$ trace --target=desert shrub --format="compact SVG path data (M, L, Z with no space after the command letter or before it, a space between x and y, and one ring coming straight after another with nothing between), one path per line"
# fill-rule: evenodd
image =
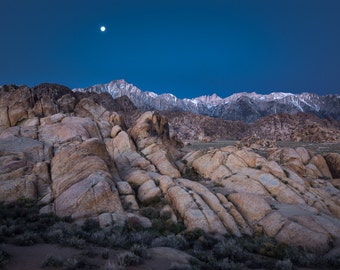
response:
M120 256L115 260L110 260L105 264L104 269L105 270L125 270L126 268L126 267L124 263L124 257Z
M237 263L232 261L227 258L217 263L217 269L226 270L224 269L233 270L238 270L244 268L244 265L241 263Z
M67 246L70 246L78 249L82 249L86 247L86 241L83 239L79 238L76 236L72 236L71 238L67 238L63 241L62 245L63 244Z
M273 239L263 236L256 236L258 237L249 238L249 237L241 239L241 246L248 251L252 253L255 253L274 258L282 260L289 258L293 262L298 261L302 250L295 246L288 246L282 243L278 243Z
M161 236L153 240L151 246L154 247L169 247L177 249L184 250L188 248L189 247L189 243L187 241L183 236L179 235L172 235L174 234L166 236Z
M12 237L18 235L19 235L25 232L25 228L24 224L12 224L12 223L8 225L3 225L2 228L1 232L3 236L8 237Z
M306 251L301 248L293 246L294 247L287 247L286 252L286 258L289 259L295 264L302 267L314 267L319 265L323 265L326 263L323 256L319 256L315 254Z
M42 241L40 240L42 240L38 234L33 232L32 232L29 231L22 234L18 235L14 238L14 242L16 245L25 246L30 246Z
M269 243L273 243L273 240L270 239L266 237L260 236L257 236L253 237L243 237L240 241L241 246L249 252L254 253L259 253L261 249L263 246L268 244Z
M340 269L340 257L338 256L324 256L323 259L323 265L328 265L328 266L333 268Z
M85 270L91 270L98 269L98 266L93 264L88 263L83 257L79 258L71 258L67 259L64 263L65 269L70 270L78 269Z
M187 169L186 167L182 173L182 177L188 179L192 180L193 181L198 181L198 182L202 180L202 178L193 168L187 167Z
M211 250L215 245L218 242L222 240L213 235L214 234L205 233L203 237L201 237L196 241L195 242L199 241L201 244L203 249L207 249Z
M200 265L196 265L194 262L193 265L194 267L201 270L212 270L210 269L219 270L236 270L243 269L245 268L243 264L234 262L227 258L226 258L222 260L217 260L217 259L213 257L209 257L207 261Z
M136 265L140 264L141 263L141 259L140 257L136 255L131 252L126 252L123 256L124 259L123 260L125 266Z
M42 264L42 266L43 268L48 267L60 268L64 266L64 260L59 257L51 256L50 256L46 258Z
M212 252L214 256L218 259L228 258L234 261L241 261L245 259L246 255L244 250L236 240L232 238L228 238L230 239L223 240L219 242L213 247Z
M289 260L291 259L284 259L286 260L281 260L277 261L275 265L275 269L280 270L291 270L293 267L293 265L291 261Z
M99 222L97 220L91 219L87 219L81 227L82 230L86 232L92 233L96 232L100 230Z
M189 253L193 256L203 262L205 262L209 261L210 257L212 256L211 252L204 250L196 248L195 248Z
M109 246L113 248L118 248L116 247L123 248L128 248L130 244L128 236L128 234L113 234L107 237L107 239L108 246Z
M197 229L190 231L186 231L184 234L184 238L185 236L186 240L190 242L196 240L201 237L206 235L206 233L201 229Z
M129 217L128 219L127 217L125 229L129 232L134 231L139 231L143 230L143 227L140 221L137 217Z
M0 249L0 269L1 269L8 263L10 259L10 255L6 252Z
M94 244L98 246L103 246L103 247L107 246L107 236L105 232L101 230L102 231L97 231L93 233L89 234L86 240L89 242Z
M175 263L171 263L169 270L191 270L192 268L191 266L186 264L182 264L174 262Z
M105 252L102 252L101 256L104 260L108 260L109 256L109 252L107 251L103 251Z
M146 217L150 219L154 219L159 217L159 213L158 212L155 208L151 207L143 207L145 208L141 208L139 212L141 215Z
M172 216L172 215L171 211L170 211L164 210L166 211L162 211L160 214L160 218L165 221L170 219Z
M46 242L64 244L68 241L68 239L80 232L76 225L64 222L58 222L48 228L44 235L44 238Z
M178 223L174 223L172 220L168 219L169 220L161 219L153 219L152 222L152 229L156 232L158 232L162 234L163 235L167 235L172 233L177 234L183 231L184 227L182 224Z
M132 245L136 243L146 246L150 246L152 242L155 238L159 236L160 235L153 231L145 230L146 231L132 232L128 235L129 243Z
M131 252L137 256L141 257L142 258L148 258L148 256L147 247L143 245L139 244L133 244L133 245L130 249Z

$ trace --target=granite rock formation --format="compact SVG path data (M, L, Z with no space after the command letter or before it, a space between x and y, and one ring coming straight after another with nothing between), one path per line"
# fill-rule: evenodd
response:
M171 222L183 222L187 231L199 229L212 233L232 235L238 237L245 235L264 234L286 244L301 246L311 251L322 253L327 252L338 238L340 231L340 195L338 173L339 157L331 155L315 155L303 148L276 148L267 159L248 148L228 147L203 151L190 151L183 149L181 141L171 135L169 122L165 116L151 110L139 115L134 124L126 124L124 116L115 111L115 105L95 94L86 95L74 93L66 87L44 84L34 88L8 86L0 88L0 105L1 111L0 134L0 200L8 202L23 198L37 200L42 206L41 213L54 213L60 216L71 216L77 223L89 218L97 219L102 227L112 223L123 224L130 219L136 219L143 227L151 227L151 220L140 215L141 208L159 203L168 211Z

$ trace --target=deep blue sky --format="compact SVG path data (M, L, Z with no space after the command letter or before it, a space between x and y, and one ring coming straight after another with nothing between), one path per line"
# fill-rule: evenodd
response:
M280 91L297 93L307 91L321 94L340 93L340 0L205 0L12 0L0 0L0 84L25 84L32 86L42 82L53 82L66 85L71 88L88 86L122 78L145 91L153 91L159 94L169 92L181 98L188 98L215 93L223 97L242 91L264 93ZM104 24L108 30L102 34L99 29Z

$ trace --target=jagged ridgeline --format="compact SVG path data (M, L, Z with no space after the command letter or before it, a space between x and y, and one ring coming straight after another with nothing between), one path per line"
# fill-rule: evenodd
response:
M254 93L238 93L226 98L219 97L215 94L211 96L203 96L191 99L180 99L171 94L158 95L152 92L144 91L124 80L116 80L106 84L100 84L85 88L78 88L72 90L87 93L108 93L114 98L130 99L140 111L157 110L169 119L170 131L185 140L199 140L203 141L250 138L254 133L262 139L285 141L331 142L340 141L340 95L330 95L320 96L309 93L296 94L276 92L266 95L262 95ZM137 117L132 118L126 117L127 121L131 124ZM124 115L130 115L127 110Z
M322 118L332 118L336 120L340 120L340 95L333 94L322 96L311 93L294 94L290 93L274 92L267 95L263 95L255 93L237 93L223 99L215 94L208 96L203 96L191 99L181 99L171 94L163 94L159 95L155 93L141 90L137 87L128 83L124 80L114 80L109 83L96 85L86 88L78 88L73 90L77 91L81 91L101 93L109 93L115 98L126 95L140 110L164 110L190 112L196 114L209 116L226 120L240 121L251 123L265 116L280 113L285 113L294 114L299 112L312 114Z
M171 135L169 123L166 117L154 111L140 112L126 98L116 101L107 93L78 93L60 85L43 84L33 88L10 86L1 86L0 94L0 202L10 202L24 198L38 201L41 206L40 213L53 213L61 217L70 217L79 224L89 218L97 220L102 227L113 223L123 224L131 220L146 228L152 226L151 218L141 215L143 208L150 206L164 213L163 218L174 224L183 224L186 231L202 230L207 232L238 237L244 236L265 235L283 244L301 246L310 251L324 253L329 251L340 235L340 155L336 153L324 155L315 155L304 148L274 148L268 157L261 156L249 148L232 146L216 149L192 151L184 147L179 139Z

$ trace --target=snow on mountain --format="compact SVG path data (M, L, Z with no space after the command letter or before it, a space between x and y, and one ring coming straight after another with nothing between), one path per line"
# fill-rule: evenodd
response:
M112 81L107 84L100 84L85 88L77 88L72 91L107 92L116 98L127 95L139 110L163 110L184 111L216 117L218 117L229 120L239 120L247 122L252 122L264 116L281 112L292 113L302 112L315 114L321 117L331 117L340 121L340 95L331 95L321 96L309 93L296 94L280 92L275 92L265 95L258 94L254 92L249 93L247 92L236 93L226 98L221 98L215 94L208 96L202 96L191 99L180 99L169 93L159 95L153 92L143 91L122 79Z

